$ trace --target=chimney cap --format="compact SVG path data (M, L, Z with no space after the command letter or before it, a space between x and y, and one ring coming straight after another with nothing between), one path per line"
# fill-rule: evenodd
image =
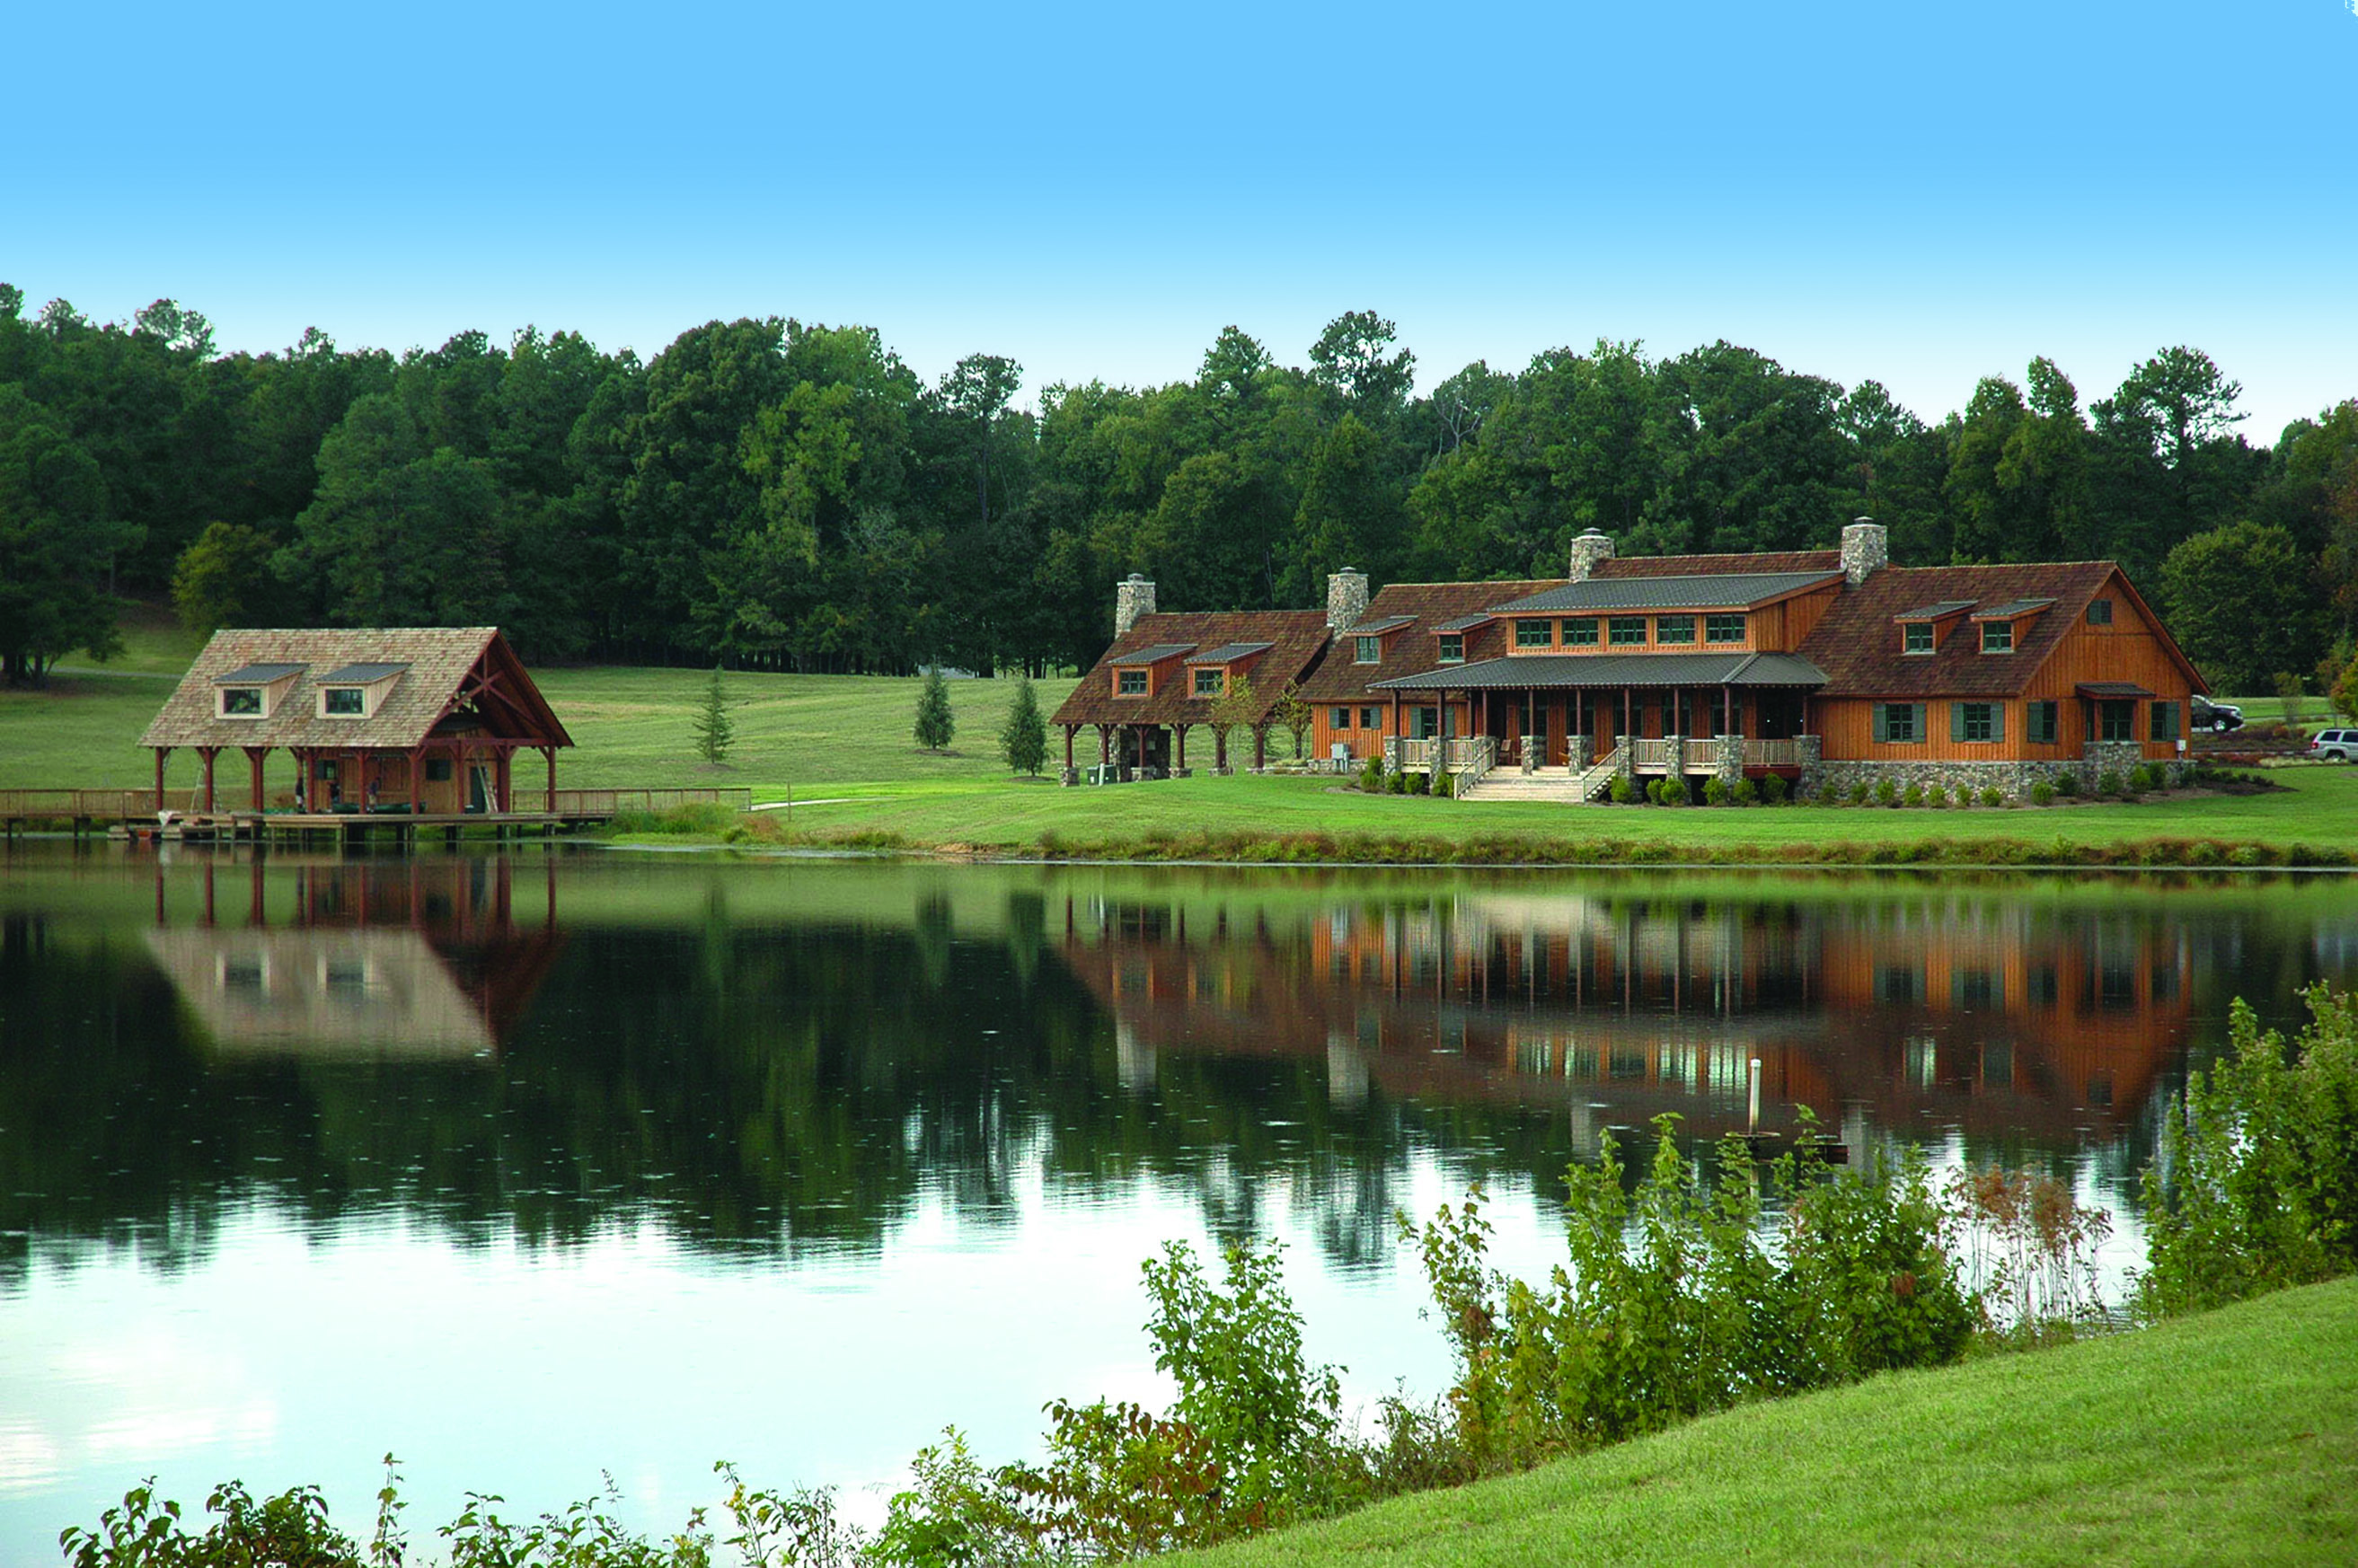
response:
M1579 536L1584 538L1590 537L1603 538L1607 536L1600 529L1593 525L1585 529Z
M1870 515L1861 515L1854 518L1854 525L1866 524L1871 526L1875 521Z
M1133 572L1129 575L1127 580L1133 583L1141 582L1146 580L1141 573Z
M1344 575L1356 573L1357 569L1354 567L1347 564L1338 568L1336 575Z

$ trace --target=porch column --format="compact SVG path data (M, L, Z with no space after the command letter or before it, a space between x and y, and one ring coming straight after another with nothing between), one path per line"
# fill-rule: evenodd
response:
M198 747L202 771L202 795L205 813L211 814L216 807L215 764L219 748L215 747Z
M1184 722L1173 725L1174 742L1174 752L1173 769L1174 776L1185 768L1185 747L1187 731L1192 727Z
M1723 719L1722 734L1732 734L1736 732L1733 713L1733 701L1732 686L1723 685Z
M1112 726L1101 723L1098 726L1100 739L1100 766L1110 766L1112 760Z
M494 779L496 796L496 809L503 814L508 814L513 810L512 775L513 748L502 747L496 754Z
M1075 768L1075 749L1077 726L1068 724L1063 726L1065 743L1065 766L1068 771Z
M1216 726L1215 730L1216 741L1216 773L1225 773L1228 766L1227 757L1227 730L1225 727Z
M159 813L165 809L165 780L166 762L172 748L167 746L156 748L155 774L155 809Z
M1266 739L1266 728L1256 726L1252 730L1254 744L1254 768L1256 772L1263 771L1266 766L1265 753Z
M259 815L266 809L266 787L265 764L268 748L249 746L243 749L249 761L252 803L253 810Z
M422 788L424 778L425 748L422 744L411 750L409 773L411 815L413 818L422 814Z
M556 784L557 749L554 745L542 748L546 762L546 780L545 810L547 815L555 815L556 796Z

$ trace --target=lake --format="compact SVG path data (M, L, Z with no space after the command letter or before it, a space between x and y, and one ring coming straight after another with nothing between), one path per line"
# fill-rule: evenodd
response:
M2103 1266L2116 1288L2140 1255L2135 1194L2169 1095L2221 1044L2233 997L2291 1025L2303 985L2358 969L2358 879L2172 879L977 866L585 850L412 859L147 853L18 844L0 866L0 1561L38 1561L145 1475L194 1508L214 1480L325 1485L345 1527L364 1529L383 1454L399 1454L418 1537L482 1490L527 1515L614 1485L633 1522L668 1529L714 1495L711 1462L730 1458L756 1484L833 1484L864 1518L914 1450L956 1422L987 1461L1032 1454L1052 1397L1160 1399L1138 1266L1164 1242L1279 1236L1314 1357L1345 1364L1352 1400L1440 1391L1448 1360L1392 1220L1488 1186L1502 1263L1535 1277L1562 1253L1552 1210L1564 1166L1668 1111L1695 1138L1744 1127L1750 1062L1761 1062L1764 1126L1809 1105L1855 1157L1908 1143L1945 1167L2000 1161L2056 1172L2115 1217Z

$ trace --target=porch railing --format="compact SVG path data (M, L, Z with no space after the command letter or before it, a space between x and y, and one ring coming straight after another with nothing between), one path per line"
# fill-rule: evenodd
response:
M1667 772L1670 762L1671 741L1661 739L1636 739L1628 742L1631 749L1633 773Z
M148 789L29 789L0 790L0 818L19 820L44 819L53 820L117 818L152 816L156 809L154 790ZM166 790L165 807L186 811L200 792L177 785Z
M602 789L557 789L548 809L559 816L610 816L620 811L663 812L691 805L717 805L741 812L752 809L752 791L748 787L704 787L671 789L622 788ZM543 810L549 795L525 784L514 791L514 809L525 813Z
M1803 762L1800 740L1793 739L1777 739L1771 740L1747 739L1744 745L1744 761L1747 766L1773 767L1800 767Z
M1397 748L1398 769L1401 772L1431 771L1437 741L1431 739L1399 738L1391 743Z
M1485 736L1449 739L1444 747L1447 771L1454 776L1460 790L1471 788L1498 764L1498 744L1496 737Z

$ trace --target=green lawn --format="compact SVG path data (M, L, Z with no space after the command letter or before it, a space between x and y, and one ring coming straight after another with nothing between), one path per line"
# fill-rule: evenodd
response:
M1814 1396L1753 1406L1513 1477L1396 1500L1357 1514L1168 1562L1213 1568L1414 1565L1418 1568L1741 1562L1941 1564L2349 1563L2358 1536L2358 1280L2277 1295L2128 1335L2039 1353L1999 1357L1942 1371L1895 1375Z

